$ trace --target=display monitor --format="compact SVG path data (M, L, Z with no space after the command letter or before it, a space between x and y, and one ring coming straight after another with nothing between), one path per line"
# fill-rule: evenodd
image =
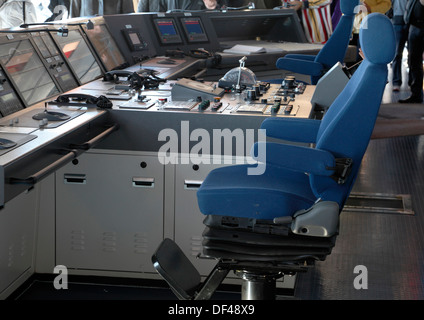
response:
M33 33L32 38L36 46L40 51L42 56L47 64L48 68L50 72L59 83L59 85L63 91L67 91L79 86L76 80L73 76L69 68L65 63L56 44L54 42L49 33L45 32L38 33Z
M146 49L147 47L147 42L144 41L141 35L141 33L139 29L135 28L126 28L122 30L122 33L129 47L132 52L136 51L140 51Z
M200 18L198 17L189 17L185 18L181 18L181 20L180 20L188 42L207 42L208 38L206 34Z
M3 71L0 67L0 84L1 82L0 89L0 116L6 116L13 113L18 111L24 108L24 106L20 100L17 94L11 85Z
M93 29L84 28L90 42L93 46L98 56L104 65L106 70L109 71L116 69L118 69L126 62L123 56L116 43L112 37L106 25L102 24L95 24Z
M52 32L52 34L62 51L63 55L65 56L80 82L83 84L87 83L98 78L102 75L102 70L93 53L79 31L75 29L73 30L69 30L68 37L62 37L56 32Z
M160 42L163 44L173 44L182 43L182 40L177 28L176 29L175 20L172 18L156 18L158 19L154 19L154 24L158 34Z
M29 106L60 93L58 88L46 68L29 39L15 41L1 44L0 47L0 61L14 83L16 88L21 94L26 104Z

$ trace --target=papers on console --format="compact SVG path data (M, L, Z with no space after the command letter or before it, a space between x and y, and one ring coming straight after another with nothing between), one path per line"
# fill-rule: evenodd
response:
M224 53L235 54L241 54L245 55L254 54L264 53L279 52L285 51L281 48L276 47L272 46L264 46L262 47L258 46L254 46L237 44L230 48L226 49L223 50Z

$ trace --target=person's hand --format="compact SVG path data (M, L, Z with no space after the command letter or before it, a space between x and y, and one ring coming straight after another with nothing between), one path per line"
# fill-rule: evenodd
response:
M358 52L360 57L364 60L365 60L365 57L361 48L359 48L359 52Z
M203 0L204 4L207 9L215 9L217 6L217 0Z

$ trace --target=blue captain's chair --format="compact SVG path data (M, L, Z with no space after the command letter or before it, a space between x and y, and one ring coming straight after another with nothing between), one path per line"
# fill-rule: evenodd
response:
M276 62L276 68L285 70L300 74L309 75L311 76L311 84L315 85L322 76L332 67L338 62L343 63L344 59L349 43L352 32L354 18L356 13L354 12L355 7L359 4L359 0L340 0L340 7L342 14L340 20L333 33L317 55L297 54L287 54L286 56L279 58Z
M393 58L395 51L395 36L391 21L384 14L372 13L364 19L360 33L360 40L365 59L321 120L309 119L291 119L280 117L267 118L262 124L267 136L277 139L272 142L257 142L251 153L258 154L266 168L263 174L249 174L255 165L236 165L215 169L210 172L197 192L199 209L206 215L204 222L206 226L203 236L203 256L218 259L217 265L202 285L200 275L173 241L166 239L159 247L153 258L154 265L181 299L208 299L231 269L243 279L242 299L266 299L275 297L275 280L284 274L302 272L317 261L325 260L334 246L338 234L339 216L350 193L369 142L379 110L388 72L387 65ZM289 140L303 144L288 144L278 139Z

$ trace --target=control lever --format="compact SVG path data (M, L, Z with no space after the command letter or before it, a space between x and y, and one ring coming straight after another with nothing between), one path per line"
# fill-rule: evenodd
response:
M245 56L243 57L239 60L239 62L240 64L238 77L236 87L236 91L239 92L240 92L240 88L241 88L240 84L241 78L241 74L242 68L244 68L245 64L246 59L247 61L247 57Z

